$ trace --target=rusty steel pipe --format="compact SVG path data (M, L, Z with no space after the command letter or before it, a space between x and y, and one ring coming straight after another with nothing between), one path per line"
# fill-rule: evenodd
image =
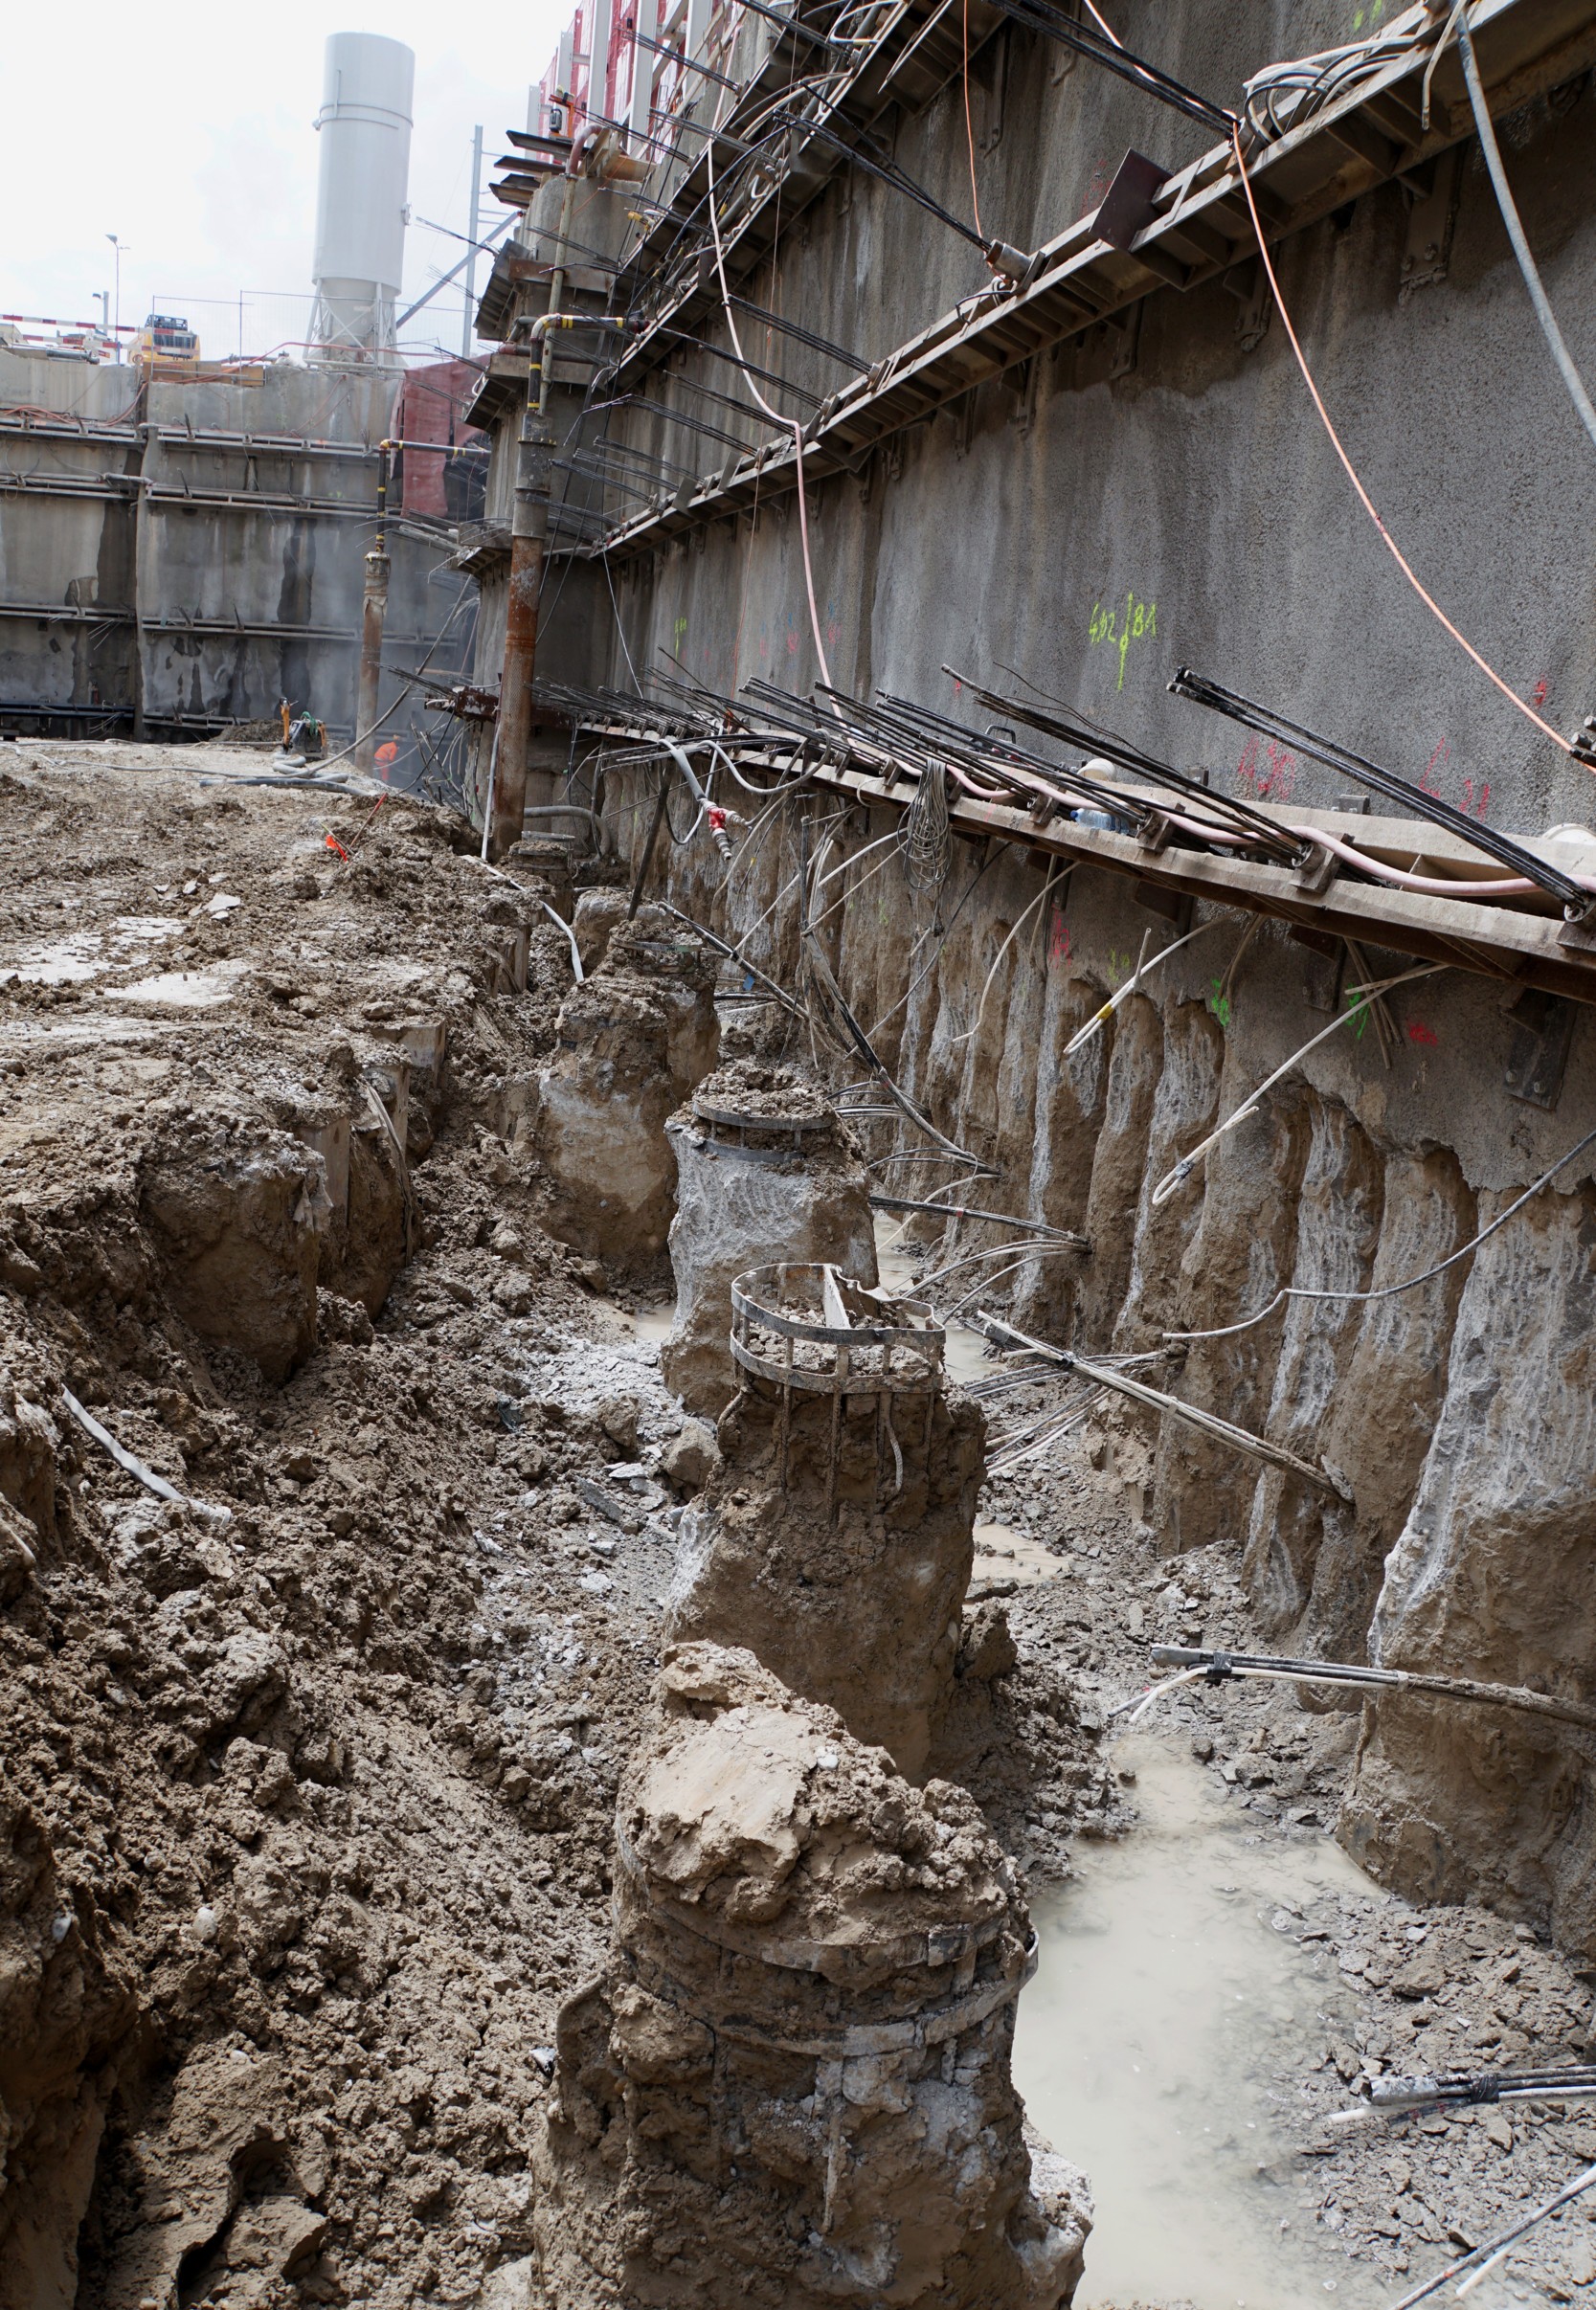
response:
M381 442L376 503L376 527L372 549L366 554L362 617L361 647L357 689L355 768L369 775L373 772L376 732L380 711L379 698L381 664L391 563L386 547L387 498L391 467L391 442Z
M539 348L539 363L530 380L519 437L505 647L501 684L496 774L485 831L489 860L501 858L520 837L526 804L531 716L530 687L535 672L539 609L549 505L549 459L556 441L541 419L546 404L547 333L557 328L586 327L624 333L626 323L614 318L551 311L532 319L528 333Z
M520 839L525 813L531 722L531 687L535 667L548 512L548 451L553 447L553 436L534 419L530 406L524 415L518 448L497 751L497 772L492 794L487 856L498 860Z

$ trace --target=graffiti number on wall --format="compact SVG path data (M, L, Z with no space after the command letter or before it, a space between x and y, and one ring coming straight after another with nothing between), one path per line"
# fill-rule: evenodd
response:
M1296 761L1295 754L1270 741L1265 741L1262 751L1257 736L1247 742L1236 767L1235 775L1239 784L1248 787L1261 797L1284 801L1290 798L1295 782Z
M1105 609L1100 600L1094 604L1089 626L1089 639L1091 644L1107 643L1118 652L1117 690L1123 690L1128 651L1133 641L1157 636L1157 603L1140 600L1128 591L1123 609Z

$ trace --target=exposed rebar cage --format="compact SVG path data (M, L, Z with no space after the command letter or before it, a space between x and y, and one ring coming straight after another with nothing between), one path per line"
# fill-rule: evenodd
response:
M889 1453L894 1478L885 1499L895 1498L903 1488L903 1455L892 1412L896 1398L924 1396L924 1449L929 1455L934 1403L943 1387L945 1334L929 1303L872 1291L826 1264L779 1263L745 1272L732 1283L731 1354L740 1369L774 1384L780 1392L778 1479L786 1491L793 1392L825 1395L832 1402L825 1498L828 1515L835 1519L844 1402L851 1398L875 1400L876 1499L882 1503L884 1469Z
M781 1164L802 1159L805 1154L836 1134L837 1126L831 1114L745 1113L708 1101L694 1093L690 1111L705 1128L706 1137L718 1149L733 1152L738 1157L752 1162Z

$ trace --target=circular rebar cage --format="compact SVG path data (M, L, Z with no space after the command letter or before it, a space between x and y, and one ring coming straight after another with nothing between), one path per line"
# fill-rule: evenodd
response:
M707 1143L722 1149L728 1149L753 1161L788 1161L801 1155L836 1133L836 1124L829 1114L784 1115L776 1113L748 1113L706 1102L696 1093L690 1103L693 1116L704 1126Z
M829 1398L832 1406L827 1474L827 1508L835 1515L843 1401L866 1397L876 1400L877 1496L888 1451L895 1470L889 1498L903 1491L903 1458L893 1415L895 1398L924 1396L924 1447L929 1453L934 1402L943 1386L945 1334L928 1302L879 1294L824 1263L776 1263L746 1271L732 1283L731 1354L739 1368L775 1384L781 1392L779 1448L781 1484L785 1490L794 1391Z

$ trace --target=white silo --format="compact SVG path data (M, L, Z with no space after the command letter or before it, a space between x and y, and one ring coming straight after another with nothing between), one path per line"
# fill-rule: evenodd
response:
M316 356L331 360L380 356L393 348L395 303L402 276L415 60L411 48L385 35L341 32L326 38L323 103L315 124L321 138L318 202L313 276L317 296L310 334Z

